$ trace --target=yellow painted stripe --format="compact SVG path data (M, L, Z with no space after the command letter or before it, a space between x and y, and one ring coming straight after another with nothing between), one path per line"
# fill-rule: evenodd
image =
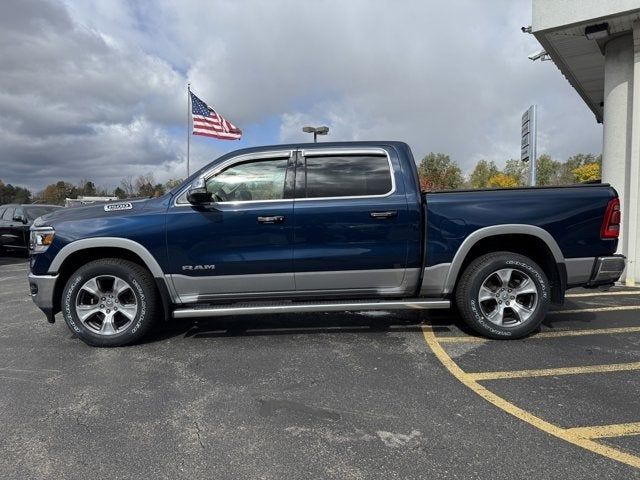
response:
M576 293L572 294L566 294L565 297L568 298L580 298L584 297L605 296L630 295L636 295L640 294L640 290L633 290L631 291L624 291L602 292Z
M559 310L554 310L547 313L548 315L563 314L589 313L605 312L612 311L619 311L640 310L640 305L625 305L627 306L605 307L589 308L581 309Z
M611 425L593 426L573 428L568 429L567 431L582 438L594 439L592 438L608 438L640 434L640 422L636 422L634 423L617 424Z
M547 331L534 334L525 339L529 340L578 336L635 333L640 333L640 326L632 327L618 327L595 329L563 330ZM439 343L480 343L491 342L492 340L479 337L465 336L438 336Z
M629 363L568 367L524 370L504 371L467 373L471 379L478 381L486 380L507 379L523 378L547 376L568 375L595 373L601 373L627 371L640 370L640 362Z
M422 326L424 339L434 354L447 370L466 386L486 400L507 413L547 433L570 443L606 457L640 469L640 457L622 451L573 434L568 430L554 425L528 412L490 391L473 379L466 373L451 359L438 342L431 326Z

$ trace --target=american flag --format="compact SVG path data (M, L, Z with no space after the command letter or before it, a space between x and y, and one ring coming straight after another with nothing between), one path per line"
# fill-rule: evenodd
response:
M192 108L193 130L193 135L202 135L227 140L240 140L242 133L239 129L230 122L220 115L190 91Z

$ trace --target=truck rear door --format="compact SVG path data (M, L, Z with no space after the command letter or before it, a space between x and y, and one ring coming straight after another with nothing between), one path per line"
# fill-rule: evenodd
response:
M383 148L312 148L299 151L296 166L294 217L294 261L296 291L328 295L405 295L414 289L417 281L418 269L406 269L408 246L420 233L413 216L409 215L403 180L399 160Z

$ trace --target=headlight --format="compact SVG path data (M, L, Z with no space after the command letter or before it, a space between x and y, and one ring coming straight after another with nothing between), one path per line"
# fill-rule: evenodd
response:
M40 253L45 252L48 248L53 242L55 235L55 230L51 227L37 227L30 230L30 237L29 248L32 253Z

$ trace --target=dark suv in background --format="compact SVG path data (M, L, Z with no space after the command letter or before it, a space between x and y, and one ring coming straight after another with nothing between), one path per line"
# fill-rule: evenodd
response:
M9 204L0 206L0 255L7 249L16 249L28 254L29 229L35 219L63 207L52 205L26 204Z

